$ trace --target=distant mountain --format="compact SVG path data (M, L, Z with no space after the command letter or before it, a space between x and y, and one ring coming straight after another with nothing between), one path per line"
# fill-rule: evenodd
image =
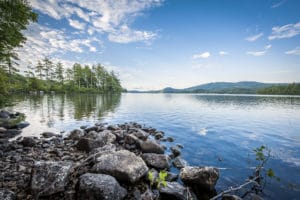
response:
M165 88L161 90L151 91L130 91L128 92L139 93L210 93L231 94L253 94L257 93L257 90L270 87L272 86L287 85L286 83L264 83L252 81L244 81L240 82L218 82L203 84L187 88L182 89L178 89L170 87Z

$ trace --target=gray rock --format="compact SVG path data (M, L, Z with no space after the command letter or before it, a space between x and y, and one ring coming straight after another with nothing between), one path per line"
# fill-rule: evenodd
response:
M175 167L179 169L180 169L186 166L187 165L187 161L186 161L180 157L176 157L173 161L174 162L172 162Z
M125 136L124 141L125 143L130 145L138 143L140 143L139 139L134 135L133 134L129 134Z
M36 144L36 142L34 138L32 137L24 137L22 141L20 143L25 147L34 147Z
M133 153L129 151L125 150L119 150L121 151L117 151L110 154L105 154L97 158L97 163L93 166L92 171L96 173L101 173L108 174L115 177L118 181L125 182L129 182L133 183L136 182L145 175L147 174L148 170L148 168L144 161Z
M17 199L15 193L8 189L2 188L0 190L0 199L3 200L15 200Z
M157 169L168 169L170 168L169 159L167 155L161 154L149 153L146 153L142 154L142 156L143 160L147 163L148 166L153 167Z
M190 186L196 185L201 188L211 190L213 190L216 184L219 177L219 171L217 168L211 167L195 167L187 166L183 168L182 168L180 172L180 177L183 182L187 185L192 185Z
M149 133L146 132L141 129L134 129L134 132L132 134L138 138L142 140L146 140L148 138L149 134Z
M122 187L119 184L114 177L104 174L97 174L87 173L81 176L80 175L79 189L78 196L78 200L96 200L100 199L107 200L120 200L124 198L127 194L127 190Z
M10 113L8 111L2 110L0 112L0 118L1 118L5 119L10 118Z
M50 138L51 137L56 136L58 135L52 132L43 132L42 135L44 138Z
M72 168L72 162L61 162L41 161L36 161L34 164L32 171L31 190L33 194L35 197L42 196L46 196L54 194L58 192L62 192L64 191L68 181L68 177L71 172Z
M170 182L175 181L178 179L179 175L174 173L168 172L167 173L167 178L166 176L165 180Z
M184 200L186 199L186 191L184 187L177 182L167 182L167 184L164 188L164 186L161 186L159 189L161 196L162 199L182 200Z
M90 154L94 154L102 152L104 153L107 152L115 152L116 150L116 145L115 145L111 143L108 144L103 146L104 147L100 147L93 149L90 153Z
M142 200L152 200L156 199L156 196L151 190L147 189L141 196Z
M77 149L81 151L89 152L93 150L93 149L99 147L101 147L105 144L101 141L98 141L93 139L87 138L82 138L77 142L76 147Z
M158 140L164 137L164 134L161 132L156 132L154 136L156 140L157 139Z
M72 131L71 131L68 137L68 139L73 140L79 140L82 136L83 138L84 132L83 134L82 130L76 129Z
M0 127L0 132L4 132L8 130L7 129L3 127Z
M166 141L170 142L174 142L175 139L172 137L168 137L167 136Z
M175 157L179 156L181 153L181 149L180 148L176 146L173 146L170 148L172 152Z
M19 125L18 123L16 127L20 129L22 129L30 125L30 123L26 121L23 121L19 123Z
M145 141L141 143L140 142L140 147L143 153L152 153L163 154L164 152L164 148L156 142L152 140L147 140Z
M116 137L112 132L108 130L104 130L104 131L98 133L97 138L97 140L104 140L105 142L105 144L112 143L116 141Z

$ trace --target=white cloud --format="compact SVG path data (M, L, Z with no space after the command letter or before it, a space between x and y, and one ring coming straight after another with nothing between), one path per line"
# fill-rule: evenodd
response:
M207 58L211 56L210 52L206 52L199 54L195 54L193 55L193 59L203 58Z
M265 50L269 49L273 46L270 44L265 46Z
M80 30L84 30L85 28L85 24L80 22L76 20L68 19L70 26L74 27L75 28Z
M285 54L294 55L300 55L300 46L296 47L295 49L288 51L285 52Z
M257 56L261 56L265 55L266 51L255 51L257 52L253 51L247 52L248 55Z
M224 55L229 55L229 53L224 51L220 51L219 54L223 56Z
M250 42L256 41L258 39L263 36L263 35L262 31L261 33L251 36L250 36L244 39Z
M269 40L280 39L287 38L291 38L295 36L300 34L300 22L293 24L289 24L282 26L277 26L272 28L272 33L268 38Z
M31 0L31 4L34 9L38 10L44 14L46 14L53 18L58 20L64 18L68 19L72 27L83 30L85 25L81 22L83 20L89 23L89 27L87 30L88 34L93 35L96 31L100 33L107 33L109 40L114 42L123 43L143 41L147 43L152 39L156 38L157 34L151 31L137 30L133 30L129 26L130 23L145 10L161 5L164 0L125 0L119 1L101 0L93 1L71 0L47 0L41 1L35 0ZM70 19L74 15L80 19L81 21L77 21ZM123 29L125 25L126 30Z
M108 37L110 41L121 43L127 43L141 41L149 41L156 38L157 36L157 34L150 31L143 31L133 30L129 29L126 25L123 25L120 30L110 34L109 35Z
M86 51L95 52L98 50L93 44L98 44L101 48L102 42L98 39L94 37L89 38L77 39L72 38L66 35L62 30L54 29L49 28L38 24L30 24L28 28L29 29L24 32L27 39L22 48L17 49L17 52L22 60L26 67L26 63L35 63L39 60L46 56L52 57L53 55L58 53L61 54L68 52L82 53L87 49Z

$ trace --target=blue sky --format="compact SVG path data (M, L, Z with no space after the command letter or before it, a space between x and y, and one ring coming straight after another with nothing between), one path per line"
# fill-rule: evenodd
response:
M71 0L29 0L30 4L39 15L39 23L31 24L25 34L28 38L23 47L18 50L21 59L23 68L29 63L34 64L45 56L49 56L55 61L62 61L65 67L71 67L73 63L92 64L101 63L110 70L114 70L118 73L124 87L128 89L146 90L151 89L160 89L166 87L184 88L208 82L227 81L295 82L300 82L300 1L296 0L156 0L97 0L93 1Z

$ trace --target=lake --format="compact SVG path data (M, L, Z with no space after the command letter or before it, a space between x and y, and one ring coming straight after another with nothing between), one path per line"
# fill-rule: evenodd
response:
M50 131L66 133L83 125L92 125L96 122L121 123L135 121L165 132L167 136L175 137L175 142L184 145L182 156L191 165L206 165L220 167L220 178L216 187L218 191L241 184L253 171L255 164L255 156L253 149L263 145L267 146L271 151L272 156L265 167L273 169L281 181L268 180L265 190L264 199L298 199L300 194L300 97L282 96L229 95L185 94L127 94L118 95L94 95L90 94L70 95L12 96L12 102L16 104L7 109L22 112L28 115L26 119L31 125L23 129L23 136L37 136L44 131Z

